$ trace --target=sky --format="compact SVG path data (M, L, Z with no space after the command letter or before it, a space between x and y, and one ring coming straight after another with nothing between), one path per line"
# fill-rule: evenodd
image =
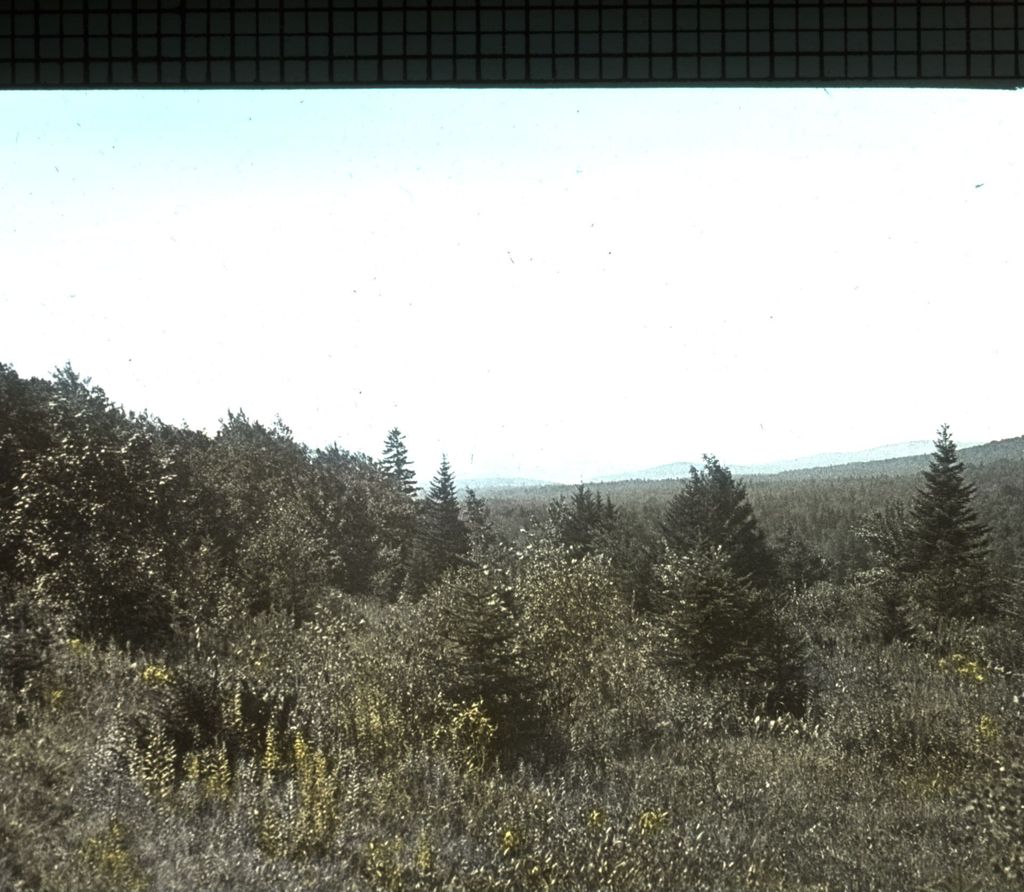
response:
M401 429L421 480L430 479L445 452L458 479L513 476L570 482L715 454L726 464L751 464L930 438L944 421L962 443L1024 435L1020 404L1024 318L1024 90L678 89L21 92L0 94L0 359L23 376L46 377L68 361L124 407L214 433L229 409L269 424L279 415L301 442L379 455L388 429Z

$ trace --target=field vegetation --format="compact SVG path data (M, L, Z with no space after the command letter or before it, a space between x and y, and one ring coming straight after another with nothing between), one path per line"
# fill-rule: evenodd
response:
M301 445L282 422L270 428L232 412L213 437L125 411L68 367L44 382L0 368L0 888L15 890L466 890L519 889L990 890L1024 886L1024 571L1021 566L1022 476L1012 456L975 472L943 426L925 471L891 478L738 480L711 455L683 481L542 493L462 494L447 460L421 488L400 431L387 432L380 458Z

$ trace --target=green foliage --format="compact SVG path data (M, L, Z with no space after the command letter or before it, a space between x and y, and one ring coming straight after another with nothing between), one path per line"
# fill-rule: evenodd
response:
M144 645L167 641L175 613L175 590L181 575L175 510L185 497L177 481L177 456L161 454L154 424L145 419L130 418L108 401L104 393L66 367L55 375L42 424L47 440L45 447L20 459L18 478L4 497L11 506L0 522L0 550L14 557L13 574L34 590L35 596L54 616L76 634Z
M563 495L549 503L547 512L549 529L553 540L577 557L599 554L608 559L617 586L629 599L631 604L638 609L648 609L650 594L655 585L654 568L658 553L658 543L635 515L621 510L608 498L580 483L568 499Z
M491 686L491 679L486 679L483 686L496 688L490 694L491 705L488 709L482 699L469 703L461 701L450 706L450 718L435 731L435 741L441 751L453 759L458 769L468 774L482 773L492 766L496 755L514 756L524 754L515 744L526 741L516 741L508 732L510 728L514 736L521 736L514 726L517 710L508 709L508 685ZM501 717L507 722L505 740L498 738L499 729L490 716L497 713L506 713Z
M552 501L547 509L554 540L573 553L580 555L592 554L599 546L602 536L612 529L616 520L616 510L609 497L604 498L581 483L576 488L568 501L564 496Z
M404 441L404 435L396 428L392 428L387 436L381 462L381 467L402 494L412 497L416 491L416 485L415 474L408 456L408 451Z
M37 456L51 447L54 431L50 418L50 400L54 385L39 379L22 380L10 366L0 363L0 518L9 517L18 498L17 487L27 463L34 461ZM19 541L9 528L0 535L0 575L14 573Z
M454 481L443 466L429 496L440 533L414 540L415 500L381 464L335 447L310 453L279 423L270 429L233 414L214 438L127 415L67 369L52 383L22 380L0 368L0 887L13 890L120 889L303 892L325 889L916 889L1018 887L1024 862L1020 833L1024 715L1020 709L1024 583L1007 570L990 615L954 616L926 573L901 564L914 529L894 512L873 527L881 536L855 541L850 531L899 490L865 477L855 489L750 487L752 505L766 518L785 593L763 590L735 565L752 541L738 534L712 548L710 533L667 550L656 548L665 502L617 488L615 510L584 487L560 506L553 525L506 545L497 533L518 517L502 499L454 498ZM692 529L715 530L716 504L739 508L718 532L745 529L744 490L713 464L699 472ZM419 600L399 599L415 548L460 556L443 566ZM817 580L816 551L835 559L839 572L864 571L850 580ZM1012 502L1015 490L986 484L977 494Z
M869 545L858 533L869 516L897 500L909 505L917 491L920 471L927 466L927 457L769 475L753 475L741 479L759 524L772 542L778 542L788 528L827 562L830 581L841 582L873 565ZM1024 555L1024 437L960 450L972 482L978 485L974 501L980 519L990 528L993 571L1015 577ZM495 489L486 493L496 531L504 539L515 540L521 529L536 530L552 498L572 496L573 486L538 486ZM680 483L674 480L633 481L602 482L601 490L613 499L618 511L629 515L635 531L660 536L665 506L679 493Z
M300 731L291 735L291 744L285 753L266 753L263 761L264 765L274 764L273 772L266 769L265 783L275 794L262 797L256 819L261 850L270 858L304 859L324 854L329 851L340 821L339 796L340 780L337 767L331 765L325 752L309 742Z
M126 846L125 832L120 823L115 821L102 833L87 839L80 853L85 871L85 882L91 881L88 887L115 892L144 892L150 885L136 858Z
M888 567L882 567L860 574L858 581L864 586L869 598L866 613L870 618L871 627L875 634L883 643L906 642L924 639L933 622L933 618L921 602L921 582L912 576L899 573Z
M445 455L437 473L419 507L414 548L408 583L410 594L420 596L447 573L463 564L470 548L468 528L461 517L454 476Z
M751 705L764 703L766 709L802 712L808 695L801 638L782 624L770 596L752 587L745 578L737 577L721 547L713 550L694 550L684 556L669 560L658 569L663 587L656 605L662 638L662 655L668 667L709 680L729 680L742 686Z
M911 518L901 501L889 502L883 509L872 513L858 530L858 534L869 547L872 559L879 566L898 573L906 573L912 570L914 559L914 532Z
M996 613L993 582L987 563L987 530L979 521L971 504L975 488L964 480L964 468L946 425L941 427L929 468L924 473L924 487L918 492L908 513L901 501L892 502L872 514L857 532L868 546L876 568L860 575L872 594L871 605L877 631L883 641L924 641L934 636L945 620Z
M521 621L514 613L515 593L508 581L508 574L497 568L486 567L481 570L464 571L447 579L432 600L441 616L441 633L447 646L441 658L442 669L449 681L444 692L446 699L455 704L474 705L494 726L492 737L496 749L506 760L539 755L545 730L545 717L542 711L540 682L531 672L527 656L529 642Z
M203 529L209 543L207 557L219 573L228 578L243 598L245 613L252 614L277 606L303 616L312 601L326 586L329 568L327 543L303 494L312 488L310 461L306 450L292 439L291 432L279 421L271 429L248 419L243 412L229 414L210 447L196 456L196 475L200 484Z
M385 600L394 601L409 588L409 574L414 556L417 513L415 474L412 470L403 436L396 427L389 432L379 468L387 485L373 487L375 506L374 515L377 519L376 548L378 555L373 587L374 592Z
M466 488L462 508L462 517L467 533L470 554L479 562L485 562L490 554L498 547L500 540L495 530L487 502L476 494L472 488Z
M981 841L990 853L989 858L993 872L1007 888L1024 883L1024 842L1020 833L1020 817L1024 810L1024 762L1019 757L997 758L997 771L984 784L965 795L960 793L964 809L968 816L971 836L975 842ZM985 733L985 723L980 723L982 737L992 737L992 732Z
M529 544L521 553L515 575L515 589L520 612L541 679L548 696L553 714L559 714L577 695L583 685L589 684L593 661L607 648L626 634L632 622L630 605L617 587L606 558L598 555L579 557L552 543L542 540Z
M929 585L931 602L938 611L951 616L970 616L992 610L986 598L988 583L988 530L978 519L972 504L975 487L964 480L965 467L959 458L947 425L943 425L939 430L929 468L924 473L924 485L915 498L911 511L913 526L911 550L911 569L926 576Z
M791 527L786 527L778 538L771 543L771 548L777 568L778 582L790 588L803 589L815 583L824 581L830 577L829 567L825 559L818 553Z
M13 694L22 692L30 678L45 664L47 651L60 630L54 626L51 614L38 602L32 589L0 574L0 690Z
M691 468L690 478L680 492L669 502L662 525L662 531L669 546L676 554L684 555L695 550L720 549L724 560L735 575L748 577L757 587L767 587L776 583L776 570L773 557L759 528L743 484L735 480L728 468L722 466L714 456L705 455L703 469Z
M1006 668L1007 671L1019 673L1024 671L1024 566L1020 575L1002 585L996 605L998 614L990 621L979 627L979 633L985 637L987 649L995 663Z
M315 526L324 537L327 560L327 581L331 587L359 597L378 595L375 585L375 577L383 568L382 550L379 544L385 530L390 526L387 507L381 503L398 501L384 484L383 474L369 458L345 452L333 445L324 450L318 450L312 460L313 483L307 498Z

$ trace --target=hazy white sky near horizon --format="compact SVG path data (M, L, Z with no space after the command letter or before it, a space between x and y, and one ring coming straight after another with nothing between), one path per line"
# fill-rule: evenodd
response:
M1024 434L1019 414L1024 296L1024 90L550 90L0 93L0 358L24 376L45 376L68 360L122 405L213 432L230 407L269 423L279 414L303 442L378 454L389 427L402 428L421 479L430 478L444 450L460 479L502 474L571 481L716 453L726 464L745 464L929 438L943 420L963 442Z

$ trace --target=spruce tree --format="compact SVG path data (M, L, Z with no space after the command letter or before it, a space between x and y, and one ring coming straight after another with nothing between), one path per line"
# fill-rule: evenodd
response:
M484 713L496 726L495 741L499 754L510 762L536 754L545 734L542 689L528 663L525 632L509 605L513 593L502 577L471 570L463 570L447 578L437 593L444 633L448 646L441 660L441 670L449 680L445 694L454 703L471 704L480 701Z
M490 511L484 499L478 496L472 488L467 488L464 497L462 514L467 531L470 548L476 554L483 554L498 544L498 537L493 525L490 515Z
M412 594L419 595L436 582L448 571L462 565L469 550L469 538L466 525L461 518L455 480L446 456L443 456L439 469L421 503L417 523L416 545L409 583Z
M395 480L402 492L410 496L414 495L416 491L415 473L409 460L407 448L404 442L404 436L398 428L394 428L388 433L385 443L381 464L390 477Z
M986 610L988 530L979 520L972 504L975 486L964 479L965 468L958 455L957 447L950 434L948 424L939 428L929 467L924 473L924 486L919 490L911 508L912 536L910 557L912 569L924 577L935 609L944 614L954 616L970 616Z
M803 638L783 623L770 596L753 588L747 578L735 575L723 548L695 548L685 555L671 558L657 570L661 587L654 595L656 622L662 641L662 658L667 666L685 675L739 685L751 705L773 711L802 712L807 695L806 654Z
M548 514L555 540L577 555L591 554L595 550L603 534L608 532L614 525L618 513L610 498L603 498L581 483L577 486L568 502L564 496L554 500L549 504Z
M736 576L748 578L756 587L772 586L776 579L775 561L759 528L743 484L734 479L729 469L725 467L712 455L704 455L704 466L701 470L691 467L690 478L679 493L670 501L662 526L662 532L671 550L682 556L699 549L720 549L727 566Z

